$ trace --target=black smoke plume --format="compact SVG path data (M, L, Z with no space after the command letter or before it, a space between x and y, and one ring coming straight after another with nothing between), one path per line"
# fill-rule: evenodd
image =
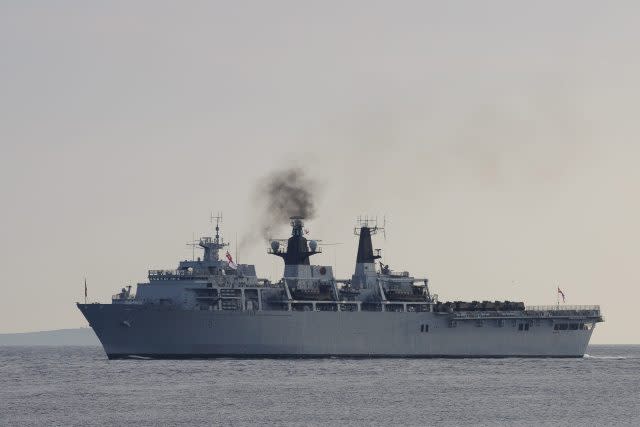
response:
M314 218L316 211L315 199L318 187L317 182L306 175L302 169L297 167L276 171L267 176L258 186L255 199L259 215L259 229L262 235L266 239L270 238L280 227L289 223L289 218L293 216L300 216L308 220Z
M289 223L289 218L293 216L301 216L308 220L313 219L316 214L316 199L319 187L318 182L305 174L304 170L298 167L293 167L275 171L261 179L255 189L252 200L255 215L254 226L246 230L240 241L240 249L247 248L255 244L257 238L266 240L277 237L286 237L286 235L279 235Z

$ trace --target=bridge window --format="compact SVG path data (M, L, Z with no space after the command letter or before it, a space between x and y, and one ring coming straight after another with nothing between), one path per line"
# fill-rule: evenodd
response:
M420 332L425 333L429 332L429 325L427 324L421 324L420 328Z

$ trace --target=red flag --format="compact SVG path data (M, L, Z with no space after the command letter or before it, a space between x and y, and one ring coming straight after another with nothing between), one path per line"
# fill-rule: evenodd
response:
M227 250L226 255L226 257L228 261L228 266L233 269L237 269L237 265L233 260L231 255Z
M562 297L563 303L565 302L565 295L562 290L558 287L557 289L558 295L559 293Z

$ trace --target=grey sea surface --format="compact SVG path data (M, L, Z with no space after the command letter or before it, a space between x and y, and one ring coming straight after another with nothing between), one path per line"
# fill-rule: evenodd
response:
M101 347L0 347L0 426L47 425L312 425L569 425L573 426L640 425L640 346L631 346L590 346L587 357L579 359L301 359L133 360L108 361Z
M91 328L87 327L83 328L65 329L56 330L20 333L10 333L0 334L0 347L7 346L31 346L35 345L46 346L99 346L100 342Z

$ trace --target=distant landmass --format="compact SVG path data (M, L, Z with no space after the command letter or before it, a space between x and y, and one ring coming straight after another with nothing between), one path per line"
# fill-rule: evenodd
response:
M63 329L57 330L22 333L0 334L0 346L99 346L100 344L97 337L91 328L79 328L75 329Z

